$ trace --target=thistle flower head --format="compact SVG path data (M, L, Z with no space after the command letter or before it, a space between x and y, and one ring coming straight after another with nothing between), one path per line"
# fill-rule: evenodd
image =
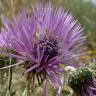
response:
M79 68L79 69L71 73L69 76L68 82L70 87L81 96L95 96L96 94L96 80L93 78L92 73L88 68Z
M58 76L62 73L63 69L61 64L66 64L66 65L70 64L74 64L74 61L78 60L76 58L83 54L84 53L84 49L82 45L84 44L85 37L83 35L83 30L81 27L81 26L73 17L69 12L65 12L61 7L59 8L53 8L51 4L49 3L42 5L43 4L39 2L36 6L33 6L32 14L30 16L27 11L22 11L18 17L14 17L12 22L11 20L10 20L5 17L3 17L2 21L5 26L2 30L3 32L1 33L0 44L1 46L2 44L3 48L2 54L7 56L11 56L20 62L14 65L19 65L23 63L26 70L25 73L26 73L30 74L33 79L33 83L34 82L37 80L38 83L40 83L45 80L48 80L55 88L59 86L60 84L60 76ZM4 35L1 34L4 33Z

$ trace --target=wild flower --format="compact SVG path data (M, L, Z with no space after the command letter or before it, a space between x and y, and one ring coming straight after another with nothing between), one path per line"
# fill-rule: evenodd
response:
M17 60L19 62L10 66L6 66L5 68L9 67L23 64L25 69L26 69L24 73L28 73L28 75L32 77L32 81L35 83L37 82L40 84L44 82L42 81L46 81L46 86L49 81L56 89L61 83L60 76L63 71L63 66L61 65L73 65L77 59L77 58L83 54L85 49L83 46L85 40L85 36L83 36L83 29L76 19L70 14L72 13L66 12L61 7L53 8L54 7L50 4L52 3L46 3L44 6L40 1L37 5L32 7L32 14L30 14L26 11L24 10L17 16L19 17L14 16L13 20L9 20L8 18L3 16L2 20L4 25L4 27L2 29L0 37L0 41L1 51L2 55L7 56L11 56ZM46 89L48 87L44 88Z

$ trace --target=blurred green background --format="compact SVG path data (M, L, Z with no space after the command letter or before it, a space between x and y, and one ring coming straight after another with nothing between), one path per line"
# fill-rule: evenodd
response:
M96 0L50 0L53 4L55 6L61 6L66 10L67 10L73 14L78 21L79 22L81 23L82 27L86 28L85 29L84 31L86 36L88 36L85 44L87 45L88 49L88 54L84 57L82 58L88 60L90 59L88 58L96 58ZM15 14L24 7L29 8L30 11L30 9L32 4L33 4L37 1L39 0L0 0L0 17L3 15L8 16L10 18L12 18L12 14ZM26 93L25 85L23 79L24 81L24 78L20 78L21 74L20 69L16 68L19 70L18 72L14 71L15 75L13 77L13 86L15 86L15 89L13 87L13 90L17 89L18 89L15 85L16 84L17 86L22 85L19 89L17 93L16 93L17 95L15 96L21 96L19 93L21 92L22 96L26 96L27 95L23 95ZM3 89L2 87L7 79L3 79L4 75L3 71L0 70L0 88L3 90L0 90L0 96L6 96L1 94L4 94L6 88L4 87ZM66 87L64 87L64 93L65 93L68 95L61 95L64 96L73 96L69 94L68 94L68 90L70 90ZM0 26L2 27L2 23L0 18ZM49 0L41 0L45 2ZM39 95L40 96L42 96L42 94L40 95L40 91L39 94ZM37 93L34 92L34 94L37 94ZM49 91L51 90L49 87ZM22 94L22 90L24 91ZM36 95L32 95L35 96L39 96ZM18 83L16 82L19 81ZM52 96L54 95L49 95ZM17 79L18 78L20 79Z

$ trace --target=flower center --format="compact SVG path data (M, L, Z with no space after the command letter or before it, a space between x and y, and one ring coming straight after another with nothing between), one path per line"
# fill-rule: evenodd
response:
M32 70L33 71L28 72L37 78L39 84L41 84L46 78L47 72L46 72L48 64L48 61L57 56L58 56L59 53L58 50L57 42L55 40L49 39L51 40L42 40L39 42L40 46L40 52L42 52L42 49L43 51L44 49L43 54L41 61L39 63L40 65ZM35 45L34 50L34 55L37 59L38 56L36 55L38 55L36 49L37 48ZM28 65L26 69L28 69L36 64L34 61L33 63Z
M44 54L42 61L45 61L43 60L47 58L46 62L53 58L59 54L58 49L57 42L53 40L54 41L50 40L49 41L45 43L45 47ZM44 44L43 42L42 45Z

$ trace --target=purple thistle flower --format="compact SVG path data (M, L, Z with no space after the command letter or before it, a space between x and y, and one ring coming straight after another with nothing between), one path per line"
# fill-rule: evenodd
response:
M92 76L92 72L87 68L80 68L70 74L69 77L68 81L70 86L78 95L83 96L96 96L96 79Z
M3 49L1 53L6 56L11 56L20 62L13 65L12 66L20 65L20 64L24 64L24 66L26 70L24 73L27 73L31 75L33 80L33 82L38 81L38 83L42 83L42 81L50 82L56 89L61 83L60 79L60 75L63 71L62 65L65 64L65 65L74 64L78 57L84 54L85 47L84 49L83 45L85 40L85 38L83 35L83 30L80 25L73 17L70 13L64 11L61 7L59 8L53 8L51 4L49 3L48 3L43 6L42 3L39 2L36 6L33 6L32 14L30 16L27 11L22 11L18 17L14 16L13 21L10 20L5 17L2 18L3 23L5 26L2 30L0 37L0 45ZM11 66L7 66L7 67L11 67Z

